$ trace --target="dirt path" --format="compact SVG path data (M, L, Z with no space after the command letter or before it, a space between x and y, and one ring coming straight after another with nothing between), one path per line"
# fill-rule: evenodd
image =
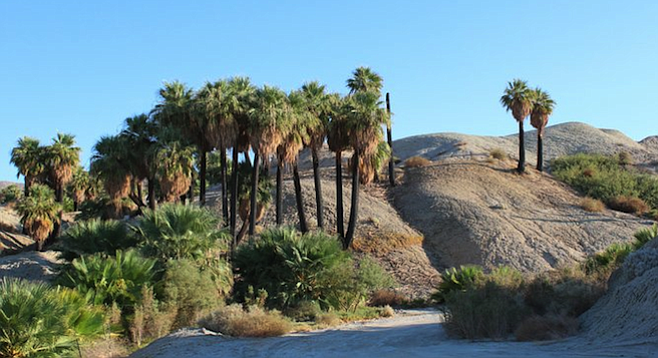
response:
M132 355L133 358L230 357L376 357L380 358L395 357L425 357L429 358L446 357L596 357L649 357L654 352L658 352L654 346L612 346L595 342L589 343L579 338L551 344L542 343L494 342L472 342L449 339L440 324L443 316L436 310L410 310L403 312L392 318L345 325L338 328L304 333L289 334L283 337L257 339L224 337L197 329L184 329L157 341Z

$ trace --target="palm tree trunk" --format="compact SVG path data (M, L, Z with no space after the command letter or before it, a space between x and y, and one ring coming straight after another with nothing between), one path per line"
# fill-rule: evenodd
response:
M321 181L319 167L319 158L316 149L312 148L312 158L313 164L314 184L315 188L316 208L318 228L324 229L323 211L323 198L322 194Z
M308 228L305 215L303 203L302 191L301 184L297 162L297 159L293 164L293 175L297 208L300 225L300 232L304 233L308 232Z
M259 175L259 171L260 157L258 152L254 152L254 159L252 177L252 186L251 195L250 210L249 231L249 235L254 235L255 229L255 225L257 209L257 196Z
M393 152L392 139L392 126L389 124L387 127L387 140L389 147L391 151L390 157L388 165L389 177L390 186L395 187L394 160ZM390 96L388 92L386 94L386 106L389 117L391 112L390 107Z
M62 185L58 184L57 184L55 192L56 196L56 202L62 204L63 202L63 190Z
M543 172L543 134L542 136L538 130L537 141L537 170L541 172Z
M526 160L525 155L525 151L524 134L523 121L519 121L519 160L517 170L518 173L524 173L525 171L525 162Z
M342 172L342 152L337 150L335 159L336 163L335 165L336 167L336 211L337 233L342 241L345 235L344 228L344 215L343 211Z
M152 211L156 209L155 182L155 178L149 178L147 179L148 203L149 207Z
M352 189L351 205L350 214L347 232L345 238L343 242L343 246L346 251L349 248L353 240L357 222L358 218L359 189L360 182L359 177L359 152L355 150L353 158L353 166Z
M232 156L233 166L232 173L230 213L230 232L233 239L234 246L236 243L236 238L235 234L237 219L237 209L238 187L238 154L237 146L234 146L232 150Z
M206 182L207 160L207 153L205 150L201 150L200 155L200 171L199 176L200 174L199 180L200 178L199 198L200 206L204 206L206 203Z
M227 160L226 149L219 148L221 152L220 154L221 176L221 183L222 187L221 191L222 199L222 212L224 223L224 225L229 222L229 205L228 201L227 180Z
M28 179L27 175L26 177L25 175L24 182L24 197L29 197L29 191L31 184L31 179Z
M283 177L283 164L280 157L278 158L277 163L276 189L276 225L278 226L282 225L282 201L283 181L282 183Z
M143 199L143 193L142 186L142 182L138 182L140 183L137 183L137 196L139 203L138 202L138 206L141 210L141 207L145 206Z

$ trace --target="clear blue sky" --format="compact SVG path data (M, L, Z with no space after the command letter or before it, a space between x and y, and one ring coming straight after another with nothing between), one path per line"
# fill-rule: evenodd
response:
M249 75L256 84L268 83L290 91L308 80L320 80L333 91L345 92L344 83L354 68L366 64L381 74L392 99L395 138L434 132L457 132L493 135L510 134L518 130L513 119L497 102L508 80L519 77L548 91L558 104L550 123L582 121L598 127L619 129L637 140L658 133L658 1L551 0L481 1L157 1L32 1L4 0L0 4L0 180L15 180L16 169L9 164L9 153L19 137L26 135L48 142L58 131L74 134L83 150L83 162L88 163L92 146L101 135L117 133L126 117L149 111L157 101L157 91L163 81L178 79L198 88L204 81L237 75Z

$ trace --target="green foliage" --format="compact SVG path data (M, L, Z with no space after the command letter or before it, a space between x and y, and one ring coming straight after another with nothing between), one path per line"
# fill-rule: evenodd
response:
M52 230L54 223L59 220L60 205L56 203L53 190L46 186L39 184L35 184L30 189L28 197L24 197L17 205L17 211L21 217L21 222L29 235L39 242L43 242L48 236Z
M140 299L140 293L143 286L152 286L155 274L154 268L156 260L141 256L136 250L123 251L117 250L114 257L99 253L74 259L71 263L64 268L59 278L60 284L64 286L74 288L95 304L102 304L111 305L116 302L122 309L133 307Z
M268 293L267 302L268 306L284 308L294 306L302 302L316 302L324 307L331 306L335 308L354 307L354 300L361 304L370 291L393 284L393 282L376 263L366 260L355 271L355 265L349 254L341 249L340 241L323 233L311 233L302 235L291 228L276 228L264 232L260 238L251 240L239 248L234 257L233 263L240 278L235 287L235 294L240 301L253 294L253 290L264 290Z
M86 221L79 221L64 232L60 239L61 245L60 249L61 253L61 257L69 261L84 255L99 253L103 253L108 255L112 255L118 250L124 250L133 247L137 245L137 241L124 222L115 220L102 221L98 219L93 219Z
M71 353L76 345L76 340L83 338L92 338L101 333L104 323L103 314L96 308L89 307L82 297L71 291L65 290L55 290L43 283L34 283L22 280L5 279L0 282L0 357L23 357L27 358L42 357L55 357Z
M618 197L640 198L652 208L658 208L658 179L653 175L642 173L635 169L624 165L624 158L617 156L613 157L594 154L586 154L582 153L557 159L552 162L553 175L573 187L584 195L601 200L608 204Z
M431 297L439 303L445 302L445 299L448 294L455 291L463 291L473 286L484 278L484 273L482 267L471 265L468 265L457 268L453 267L444 271L441 275L441 281L436 292Z
M200 260L210 257L217 257L225 247L229 237L225 231L219 229L220 223L216 216L205 209L192 206L167 204L154 211L148 209L139 220L135 230L145 255L155 258L164 263L171 259L187 259Z
M634 235L635 240L633 244L636 250L640 248L650 241L658 236L658 224L655 224L651 227L642 229L636 232Z
M610 272L615 269L618 268L628 255L635 250L634 246L629 243L615 243L606 248L605 252L598 253L586 260L583 267L587 275L588 274L593 274L599 272Z
M5 187L0 190L0 203L5 204L17 202L19 200L23 197L23 190L16 185L10 185Z

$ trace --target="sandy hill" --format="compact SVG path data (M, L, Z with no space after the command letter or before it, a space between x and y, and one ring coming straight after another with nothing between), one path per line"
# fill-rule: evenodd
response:
M498 265L508 265L526 272L538 272L580 261L587 255L603 249L614 242L630 240L636 230L651 223L633 216L616 212L588 213L578 206L580 198L571 190L547 175L529 169L528 175L518 176L513 170L514 162L493 162L470 160L456 161L443 161L427 167L406 169L403 184L393 190L394 205L404 219L423 234L425 251L435 265L440 268L468 264L476 264L491 268Z

